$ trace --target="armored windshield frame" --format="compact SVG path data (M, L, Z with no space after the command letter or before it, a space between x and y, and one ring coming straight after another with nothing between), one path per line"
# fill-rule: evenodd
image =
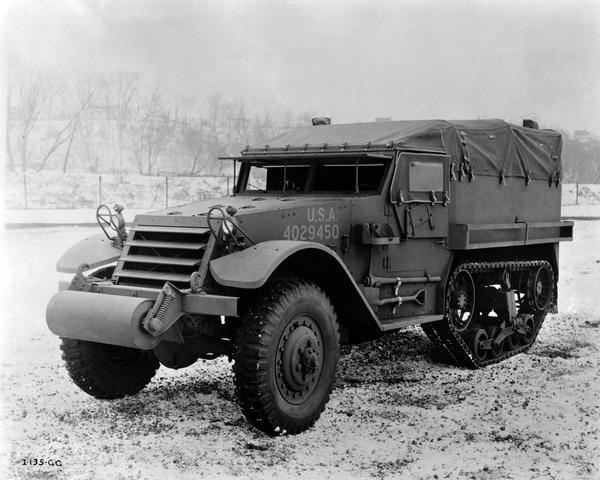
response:
M350 195L377 195L381 193L393 163L393 154L387 153L374 153L323 155L305 155L299 156L243 158L240 162L240 172L236 184L234 194L270 194L281 195L312 194L316 195L323 194ZM248 190L251 168L256 166L268 168L283 168L283 182L284 188L270 189L260 189ZM329 189L318 186L319 170L325 167L352 167L353 185L348 184L348 188L337 188ZM296 168L299 167L308 167L309 171L304 186L299 190L289 190L285 188L288 168ZM361 190L361 167L372 166L382 167L381 172L377 174L376 183L368 184L373 187L365 191L364 184Z

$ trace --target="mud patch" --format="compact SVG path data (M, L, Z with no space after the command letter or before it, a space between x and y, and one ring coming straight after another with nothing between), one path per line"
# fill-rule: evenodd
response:
M371 467L374 471L374 477L381 479L389 478L390 475L397 476L406 467L412 463L414 463L416 459L409 456L391 461L381 461L373 462Z
M569 359L574 358L579 358L580 356L578 350L589 348L595 349L594 345L588 342L584 342L579 340L573 340L573 341L563 345L551 345L544 347L539 347L534 350L536 351L531 351L531 354L541 357Z
M280 442L262 438L259 438L239 443L233 447L233 453L240 458L245 458L249 461L245 468L238 470L232 470L242 478L247 475L248 470L253 471L258 473L264 471L264 468L270 468L282 465L294 460L295 456L292 448ZM247 465L251 465L250 469Z
M585 328L600 328L600 320L590 321L591 320L587 320L583 323L582 327Z
M373 341L345 348L339 363L338 368L336 387L371 384L381 382L388 384L409 383L420 382L423 378L422 370L415 365L428 359L432 345L419 328L411 328L390 334Z
M532 354L542 357L553 358L564 358L562 359L578 358L579 356L571 352L566 349L554 348L545 348L547 349L540 350Z
M452 387L443 388L433 391L428 388L415 388L411 386L405 389L398 389L388 388L381 391L381 396L377 399L377 403L384 405L409 406L427 409L434 409L441 410L451 405L459 404L466 400L466 396L462 393L460 389Z

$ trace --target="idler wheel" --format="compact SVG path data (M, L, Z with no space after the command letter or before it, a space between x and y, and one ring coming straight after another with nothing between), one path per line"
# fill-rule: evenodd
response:
M528 345L533 341L535 330L535 324L533 316L529 316L524 320L524 325L526 333L521 336L521 341L523 345Z
M553 276L551 271L548 266L544 265L530 274L528 281L528 297L530 306L535 310L542 311L548 307L551 301L553 293Z

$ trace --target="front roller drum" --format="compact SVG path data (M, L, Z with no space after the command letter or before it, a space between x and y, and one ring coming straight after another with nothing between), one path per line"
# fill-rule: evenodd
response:
M149 299L66 290L58 293L52 298L46 310L46 319L49 329L56 335L60 337L145 350L151 349L159 343L160 337L156 338L140 328L142 320L155 302Z

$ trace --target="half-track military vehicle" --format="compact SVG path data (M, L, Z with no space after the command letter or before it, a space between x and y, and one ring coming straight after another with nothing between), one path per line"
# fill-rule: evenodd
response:
M96 213L104 232L73 245L58 262L57 271L75 274L49 302L46 315L50 330L61 338L61 347L70 377L85 393L109 400L137 393L148 384L160 365L176 369L226 354L232 359L237 400L249 421L268 434L298 433L314 425L332 392L341 345L363 342L417 323L457 363L473 368L484 367L525 351L535 340L548 312L556 307L560 241L572 239L573 222L560 221L561 137L556 131L516 126L500 120L452 121L431 120L381 122L333 125L324 121L280 135L260 145L245 148L233 160L236 179L233 195L136 216L128 231L118 204L114 213L104 206Z

